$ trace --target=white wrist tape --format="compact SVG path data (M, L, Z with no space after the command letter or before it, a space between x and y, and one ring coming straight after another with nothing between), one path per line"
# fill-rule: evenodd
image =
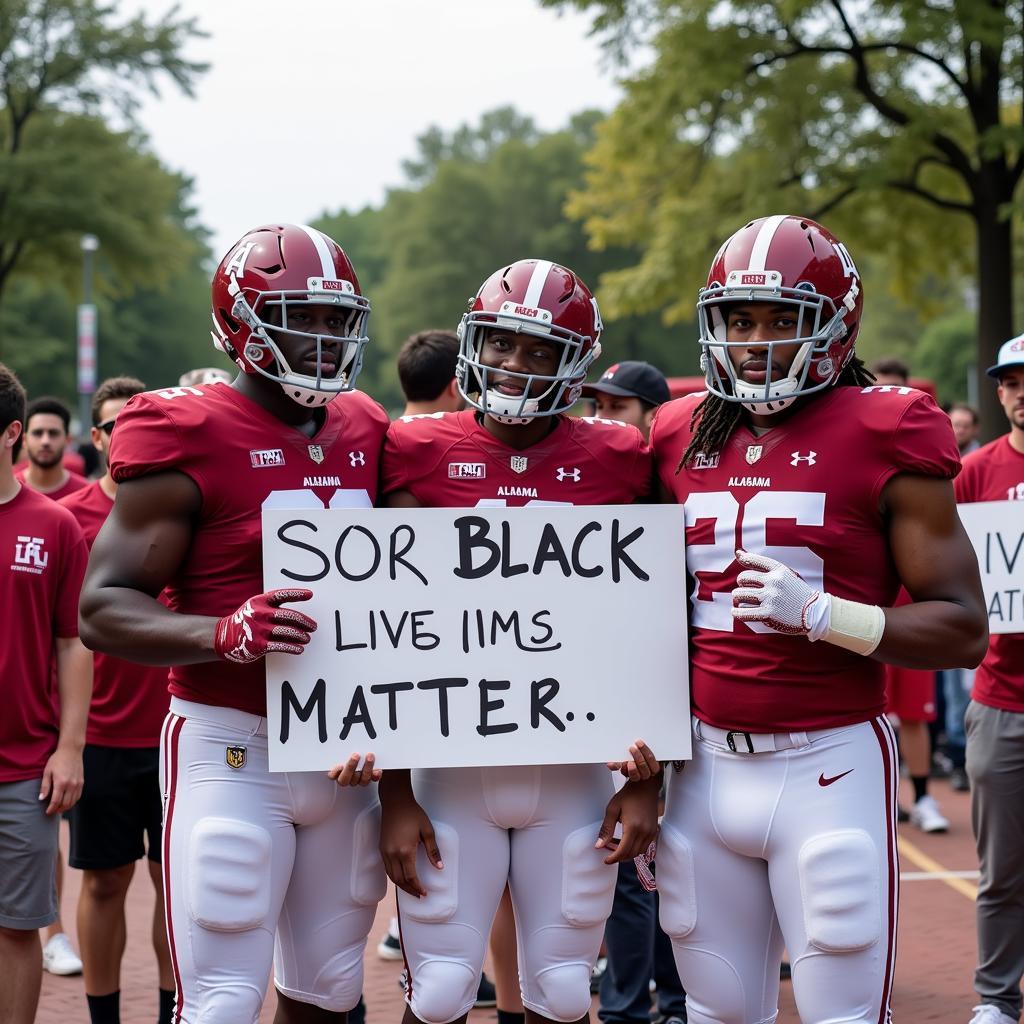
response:
M821 595L828 598L829 613L822 624L825 628L811 639L823 639L827 642L862 655L867 656L874 652L882 638L885 626L885 617L881 607L843 599L832 595Z

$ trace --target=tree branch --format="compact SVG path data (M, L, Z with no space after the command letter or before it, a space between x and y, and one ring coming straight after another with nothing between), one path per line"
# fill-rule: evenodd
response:
M829 213L853 194L857 192L858 188L853 185L848 185L842 189L812 211L811 216L813 220L820 221Z
M960 201L951 200L936 195L911 181L888 181L888 186L911 194L925 200L942 209L964 213L974 216L977 212L974 204Z

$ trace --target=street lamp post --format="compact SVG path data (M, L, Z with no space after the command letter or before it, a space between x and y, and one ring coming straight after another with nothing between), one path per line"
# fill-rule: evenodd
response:
M82 301L77 310L77 383L80 430L83 439L87 435L91 420L91 399L96 386L97 349L96 308L92 300L93 254L99 247L99 240L92 233L81 236L80 245L83 256L83 292Z

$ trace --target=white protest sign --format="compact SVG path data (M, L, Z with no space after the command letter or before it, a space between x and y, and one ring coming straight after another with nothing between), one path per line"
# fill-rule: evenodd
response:
M320 626L301 656L273 655L266 659L271 770L323 770L346 760L352 751L375 753L379 767L437 767L600 762L628 757L628 743L642 737L660 759L683 759L690 755L683 508L679 505L445 509L263 508L263 559L265 588L308 587L315 599L296 605Z
M958 511L978 558L988 613L990 634L1024 633L1024 501L995 501L959 504Z

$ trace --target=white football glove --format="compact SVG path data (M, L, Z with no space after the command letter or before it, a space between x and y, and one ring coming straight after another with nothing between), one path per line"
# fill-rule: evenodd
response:
M775 559L738 550L736 554L737 561L745 568L737 578L737 586L732 592L734 618L747 622L762 622L777 632L790 635L806 635L812 642L822 638L828 630L831 596L810 586L793 570Z

